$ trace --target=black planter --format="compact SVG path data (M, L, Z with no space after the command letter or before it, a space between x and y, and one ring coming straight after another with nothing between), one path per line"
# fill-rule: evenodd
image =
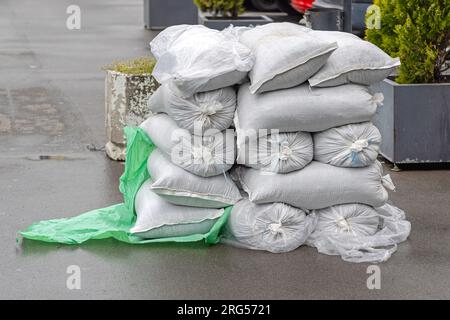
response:
M311 8L305 13L305 17L307 24L314 30L340 31L344 30L343 29L343 11L339 9L331 8Z
M382 134L381 154L391 162L400 164L417 163L435 163L450 162L450 83L432 84L399 84L391 80L387 79L382 82L372 86L375 92L382 92L384 96L384 105L378 109L373 121Z
M155 30L160 30L170 26L181 24L197 24L197 8L194 3L190 0L144 0L144 20L145 28Z
M226 28L231 25L236 26L252 26L261 25L273 22L273 20L265 15L253 16L248 16L244 15L240 16L236 19L228 19L211 17L209 14L198 11L198 23L204 25L209 28L218 30L222 30Z

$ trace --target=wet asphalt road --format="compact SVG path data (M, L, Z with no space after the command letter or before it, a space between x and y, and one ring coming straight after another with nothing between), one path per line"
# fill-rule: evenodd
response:
M236 299L308 299L312 298L341 299L366 298L371 299L450 298L450 170L390 172L399 190L390 197L394 203L406 211L412 224L412 233L409 241L400 245L398 251L387 263L381 264L381 290L369 290L366 286L366 264L348 264L339 258L321 255L311 248L303 247L293 252L279 255L237 249L220 245L209 247L200 244L131 246L111 240L93 241L82 246L68 246L27 241L16 244L16 232L39 220L72 216L82 212L120 202L121 196L118 190L118 180L124 164L108 160L103 151L91 151L86 146L101 148L105 142L104 123L104 74L100 67L114 60L150 54L146 45L155 34L143 28L142 1L108 0L98 1L78 0L82 15L82 30L72 31L65 29L66 9L73 1L51 0L39 1L5 0L0 3L0 219L0 298L76 299L91 298L109 299L113 298ZM81 268L81 290L70 290L66 288L67 268L72 264ZM59 155L61 160L40 160L41 155Z

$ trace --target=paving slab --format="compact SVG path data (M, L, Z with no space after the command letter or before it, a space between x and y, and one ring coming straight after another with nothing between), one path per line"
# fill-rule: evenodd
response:
M121 202L118 181L124 164L108 160L101 148L105 142L104 123L104 74L101 67L114 60L150 54L147 44L156 34L143 28L142 1L99 0L95 1L78 0L82 16L81 30L66 30L66 9L73 1L52 0L32 1L4 0L0 2L0 148L0 242L0 299L111 299L115 298L136 299L353 299L358 298L377 299L450 298L450 180L450 170L407 170L391 173L398 190L390 196L393 202L405 210L412 224L412 232L409 240L399 246L398 250L388 262L381 264L381 290L369 290L366 285L368 264L348 264L339 258L318 254L315 249L306 247L284 254L273 254L233 248L222 245L208 247L202 244L169 244L134 246L112 240L92 241L80 247L27 241L16 243L17 232L38 220L68 217L90 210ZM66 284L68 277L67 268L72 265L80 266L81 274L81 290L69 290Z

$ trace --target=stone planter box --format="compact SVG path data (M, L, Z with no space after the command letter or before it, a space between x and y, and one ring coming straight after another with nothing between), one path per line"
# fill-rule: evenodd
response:
M381 154L387 159L395 164L422 163L437 163L450 162L450 83L434 84L399 84L391 80L387 79L382 82L372 86L375 92L382 92L384 96L384 105L378 109L373 121L382 134Z
M159 84L150 74L134 75L129 75L122 73L108 70L106 75L105 84L105 120L106 132L108 141L105 147L107 155L112 159L117 160L125 160L125 149L126 143L123 130L125 126L137 126L147 118L151 113L147 106L148 97L158 88Z
M264 15L255 16L245 15L245 14L240 16L236 19L231 19L216 17L212 17L207 13L201 12L199 9L198 14L198 23L212 29L221 30L227 28L230 24L234 26L253 26L262 25L273 22L272 19Z

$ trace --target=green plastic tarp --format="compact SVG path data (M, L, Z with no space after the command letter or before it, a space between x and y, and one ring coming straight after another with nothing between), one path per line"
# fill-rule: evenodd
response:
M114 238L120 241L135 244L170 242L194 242L203 240L208 244L219 243L221 227L226 223L232 207L227 207L222 215L207 234L196 234L187 236L155 239L143 239L132 235L129 231L134 224L135 220L134 199L140 187L150 176L146 168L147 158L156 147L147 135L141 128L131 127L125 127L125 133L127 140L127 147L125 169L120 179L120 184L119 188L124 198L124 203L113 205L108 207L87 212L75 217L42 221L33 224L20 234L26 239L67 244L80 244L86 241L96 239Z

